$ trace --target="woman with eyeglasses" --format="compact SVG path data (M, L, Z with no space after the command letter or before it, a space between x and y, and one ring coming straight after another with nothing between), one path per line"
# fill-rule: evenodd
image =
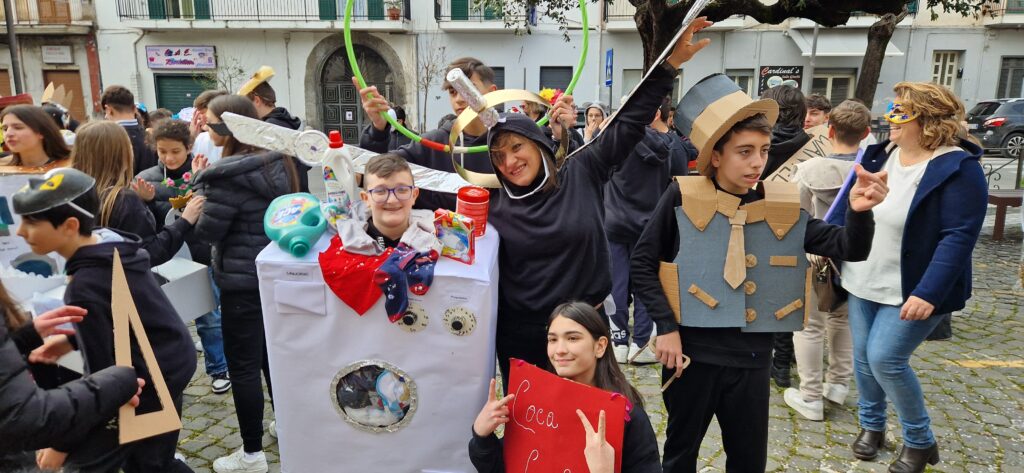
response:
M934 329L943 315L963 308L971 293L971 256L986 214L987 184L979 161L982 151L976 144L960 139L965 106L948 88L930 83L902 82L895 84L896 101L885 117L891 129L889 140L867 148L862 164L868 172L888 171L889 194L874 210L875 228L871 253L866 261L842 264L842 286L849 291L849 322L853 339L856 382L860 397L858 403L861 432L851 447L856 458L873 460L884 443L887 398L894 406L902 426L903 448L888 470L897 473L922 472L926 465L939 462L939 453L919 382L909 362L914 351ZM836 198L839 204L829 223L842 224L847 198Z
M213 246L212 263L215 280L221 291L222 328L225 354L232 383L232 391L243 445L241 449L214 462L213 468L217 473L240 471L267 471L266 459L262 451L264 399L260 377L262 372L272 397L261 305L255 261L260 251L270 243L263 229L264 214L272 201L279 196L299 191L299 175L293 160L281 154L267 151L239 142L221 119L222 113L229 112L256 119L258 115L251 101L239 95L223 95L211 101L206 112L206 128L214 145L223 147L222 158L210 166L202 156L193 159L193 168L196 172L193 182L193 190L207 198L202 213L193 231L199 239Z

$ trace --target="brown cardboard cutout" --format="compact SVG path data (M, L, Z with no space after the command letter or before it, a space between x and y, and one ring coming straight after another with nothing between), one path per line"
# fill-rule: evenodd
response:
M692 224L702 232L711 221L718 209L718 193L711 179L703 176L685 176L676 178L680 188L681 195L682 209Z
M660 262L659 271L659 278L663 291L674 314L677 323L681 323L680 298L680 291L678 279L678 267L675 263Z
M782 240L799 220L801 210L799 198L799 190L796 183L763 181L765 196L765 219L777 239Z
M135 333L137 343L150 373L153 387L156 391L162 408L158 411L137 416L134 408L128 405L121 406L119 413L119 443L123 444L182 429L182 424L156 359L129 289L119 253L115 248L111 292L112 297L111 304L114 326L114 348L116 365L121 366L132 367L131 350L131 332Z

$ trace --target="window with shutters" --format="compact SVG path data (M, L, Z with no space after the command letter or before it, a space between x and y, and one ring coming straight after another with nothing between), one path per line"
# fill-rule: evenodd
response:
M746 93L751 96L754 96L756 84L754 77L755 69L726 69L726 75L731 79Z
M1024 97L1024 57L1003 57L1001 67L996 94L997 98L1017 98Z
M811 94L820 94L827 97L834 107L843 101L852 98L854 94L856 81L856 69L823 69L815 71L812 83Z
M956 81L957 77L960 51L934 51L933 56L932 82L940 85L944 85L951 90L955 90Z
M566 89L571 81L573 73L573 67L553 66L542 66L540 69L540 89L548 88L562 90Z

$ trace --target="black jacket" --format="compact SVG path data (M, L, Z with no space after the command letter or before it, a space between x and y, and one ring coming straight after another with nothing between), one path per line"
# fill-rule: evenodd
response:
M633 150L630 156L621 164L614 167L611 177L604 188L605 230L609 240L619 243L627 244L631 247L639 238L664 189L668 186L673 176L682 176L688 174L688 161L696 156L695 152L691 155L681 139L673 133L662 133L650 127L646 127L644 138Z
M106 227L137 235L141 240L141 246L149 256L151 266L157 266L170 260L180 249L193 226L183 219L179 219L170 225L159 227L152 212L149 207L134 191L126 190L120 194L116 200Z
M164 229L167 214L172 208L169 199L178 195L176 190L170 188L163 184L166 178L180 179L185 172L190 172L191 168L192 154L177 171L165 171L163 163L141 172L137 177L143 179L153 185L155 189L154 199L147 204L155 219L156 230L160 231ZM210 245L197 240L193 232L189 231L184 235L185 241L189 248L193 261L210 266ZM152 257L153 251L148 249ZM176 222L175 225L181 225Z
M66 449L79 443L90 430L114 417L120 406L127 402L137 390L135 371L131 368L113 366L50 390L40 389L32 379L23 355L43 343L30 323L13 333L9 333L4 325L0 322L0 455L10 453L59 446Z
M661 464L658 449L658 442L649 419L643 407L635 404L630 414L630 419L625 425L622 448L621 473L662 473ZM493 434L487 437L479 437L474 432L469 443L469 452L470 460L479 473L505 473L502 441Z
M268 114L262 118L263 121L295 130L298 130L301 126L301 121L299 118L292 116L288 110L282 107L276 107Z
M122 126L128 134L132 144L133 156L133 175L138 175L138 173L157 164L158 160L156 153L147 143L146 137L147 137L146 131L141 125L135 124L122 124Z
M771 146L769 150L769 154L762 177L766 177L771 175L808 142L810 141L810 136L801 128L796 126L790 127L785 127L777 126L772 130Z
M292 159L279 153L261 152L254 154L236 155L223 158L193 178L194 191L207 197L202 214L193 231L200 240L213 245L212 261L216 283L224 291L252 291L258 288L255 258L270 242L264 231L263 221L266 210L275 198L292 192L289 175L284 164L284 159Z
M492 189L488 221L497 229L501 239L499 247L499 318L508 323L523 322L544 325L555 306L570 300L578 300L594 305L602 303L611 291L608 244L604 231L603 189L613 167L622 163L643 138L645 128L653 119L659 103L670 92L673 76L664 67L658 67L621 109L616 120L586 146L571 155L557 172L558 187L517 200L510 198L504 189ZM545 138L530 121L510 118L492 129L490 135L495 136L511 126L523 127L514 131L521 134L533 133L532 139L540 145Z
M138 238L133 235L112 230L124 240L119 242L103 242L79 248L67 262L66 271L70 280L64 295L64 303L87 309L88 314L76 327L76 338L85 362L86 372L94 372L114 365L113 317L111 310L111 287L114 249L119 253L133 299L156 358L172 396L181 395L196 369L196 354L190 334L150 270L149 256L140 247ZM132 362L140 377L147 381L140 399L140 412L149 412L160 405L148 370L137 345L132 343Z
M647 226L633 250L631 261L631 276L636 295L646 308L655 324L659 335L679 330L684 351L692 360L715 365L751 368L764 368L770 364L773 333L746 333L737 328L703 328L678 326L658 277L660 261L673 262L679 251L680 245L675 208L681 206L682 199L678 182L673 181L664 192ZM847 227L834 226L813 218L808 221L804 241L805 252L846 261L864 261L870 252L874 227L873 214L869 211L847 213ZM763 195L752 190L740 197L743 204L763 199Z

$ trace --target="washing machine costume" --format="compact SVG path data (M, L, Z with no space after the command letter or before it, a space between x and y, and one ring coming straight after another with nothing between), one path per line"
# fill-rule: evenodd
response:
M699 447L713 415L721 425L728 471L764 471L767 454L769 379L773 332L802 330L811 278L804 252L849 261L863 260L869 254L874 225L870 208L880 202L886 191L883 176L860 173L854 199L845 228L829 225L801 211L796 184L784 182L757 182L770 144L770 129L778 115L778 104L770 100L753 100L724 75L716 74L699 81L684 97L676 110L676 126L699 150L697 165L701 175L676 178L662 196L634 251L630 267L639 298L648 308L657 328L656 350L665 366L663 396L669 414L663 462L664 472L695 471Z

